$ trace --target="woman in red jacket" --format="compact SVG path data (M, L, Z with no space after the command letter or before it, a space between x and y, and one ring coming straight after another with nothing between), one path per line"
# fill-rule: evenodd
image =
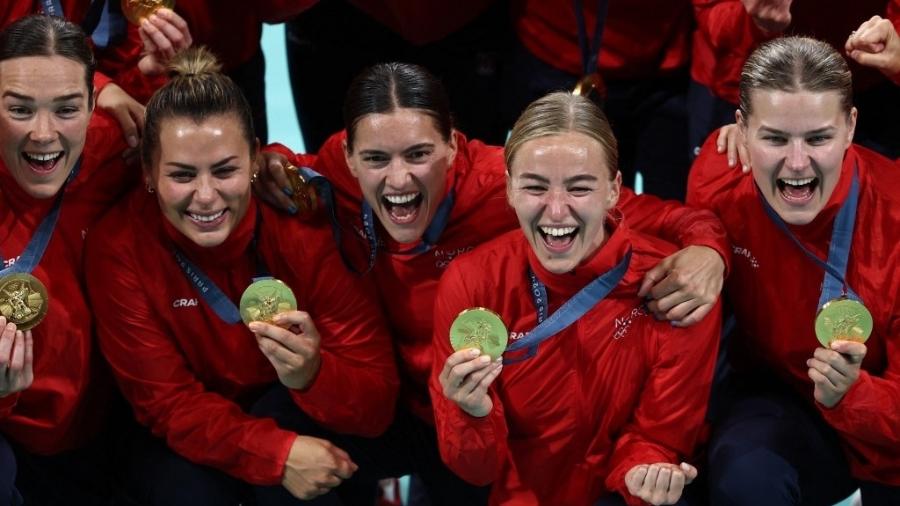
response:
M138 420L154 434L135 453L131 472L144 504L236 504L245 492L242 482L258 485L280 485L297 498L314 499L352 476L358 467L341 448L294 427L279 427L274 421L248 411L274 383L284 385L273 390L311 421L304 428L320 425L337 432L373 437L386 429L393 416L398 383L390 341L375 299L365 283L353 278L341 264L328 229L305 224L257 204L251 197L252 168L257 149L249 107L234 82L220 74L208 51L190 51L179 58L176 76L148 102L142 157L147 188L130 195L91 232L87 257L87 278L102 350ZM235 303L255 278L273 276L294 290L296 303L266 321L243 323ZM328 505L337 500L330 495L316 500Z
M442 278L436 296L434 330L434 365L430 384L442 458L458 475L473 483L493 483L491 505L591 505L604 495L615 493L602 503L675 504L698 471L687 462L701 433L718 347L719 311L687 330L652 318L638 293L644 274L675 249L669 244L633 230L616 207L621 188L615 139L603 113L586 97L557 92L530 104L514 127L506 148L508 172L507 194L521 228L489 241L452 264ZM504 321L495 337L514 343L501 360L471 347L451 349L450 328L456 316L471 308L488 308Z
M900 289L897 248L900 212L897 198L900 180L893 162L853 143L857 121L848 63L828 44L810 38L792 37L772 40L755 51L744 65L740 85L739 136L748 156L752 177L728 167L725 157L716 153L711 135L691 171L688 201L712 209L722 218L734 246L733 270L727 287L739 329L726 350L735 372L721 417L715 420L710 446L710 488L712 504L834 504L860 487L865 505L900 504L900 352L900 311L896 295ZM831 311L840 307L857 309L836 317ZM842 330L840 321L853 324Z
M16 504L14 484L29 503L95 504L103 500L95 494L109 482L109 463L103 452L104 441L95 438L108 411L109 383L97 365L92 339L92 320L82 288L82 254L85 232L138 173L128 170L121 158L125 146L117 123L93 109L94 58L84 34L78 26L46 15L21 18L0 33L0 256L3 260L0 276L0 482L0 504Z
M389 469L422 474L433 501L453 503L471 503L464 495L454 502L454 495L465 488L442 464L436 450L431 402L427 386L432 366L432 311L439 277L455 258L486 241L516 228L516 220L505 199L505 167L502 148L469 139L453 128L447 97L439 81L419 66L400 63L375 65L358 76L348 91L344 109L346 130L333 135L318 153L313 168L329 179L334 189L341 247L355 271L370 272L385 304L398 353L403 384L398 428L387 433L397 435L393 443L384 445L394 463ZM667 257L645 276L641 294L655 299L649 304L659 317L679 321L682 326L698 322L713 306L722 283L723 259L728 256L728 244L713 215L647 196L638 197L625 188L620 205L636 227L686 247ZM273 148L291 158L294 153L282 147ZM415 451L397 451L415 441Z

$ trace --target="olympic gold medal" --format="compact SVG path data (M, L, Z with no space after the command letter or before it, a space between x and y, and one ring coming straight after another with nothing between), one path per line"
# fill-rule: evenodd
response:
M606 87L600 75L595 72L584 76L577 82L573 90L573 94L589 97L591 93L595 91L600 97L605 98L606 94Z
M483 353L489 355L493 361L500 357L506 348L508 337L508 332L501 318L493 311L483 308L471 308L463 311L457 316L451 325L450 332L451 347L456 351L468 348L477 348Z
M309 184L297 168L291 165L286 168L285 173L288 178L292 192L291 198L297 209L297 213L301 216L305 216L314 213L318 207L318 198L315 187Z
M272 319L275 315L297 309L296 299L291 289L284 283L275 279L264 279L253 282L243 293L240 302L240 315L245 324L255 321L260 321L272 324Z
M175 4L175 0L121 0L121 5L122 11L126 18L132 23L136 25L140 25L140 21L144 18L149 16L161 8L165 8L172 9Z
M47 314L49 303L49 298L45 286L35 277L26 273L16 273L0 277L0 313L10 322L16 324L18 330L26 331L33 328L39 324Z
M815 323L815 330L818 340L824 347L829 348L831 343L836 340L844 340L864 343L873 331L873 319L867 308L860 301L844 298L838 298L825 303L817 315Z

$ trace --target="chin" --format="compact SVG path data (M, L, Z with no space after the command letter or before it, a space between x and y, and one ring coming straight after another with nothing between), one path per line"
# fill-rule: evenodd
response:
M218 246L224 242L227 239L228 235L226 231L215 231L217 232L195 233L189 234L188 237L196 244L201 247L210 248Z

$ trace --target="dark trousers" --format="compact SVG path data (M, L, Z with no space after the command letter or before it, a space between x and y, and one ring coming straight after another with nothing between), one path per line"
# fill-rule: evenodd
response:
M624 184L633 188L636 171L641 171L644 183L644 191L666 199L684 200L691 149L688 142L686 105L687 77L686 73L661 78L626 80L606 80L608 94L604 102L604 109L619 145L619 168L622 172ZM503 113L504 121L510 128L524 109L533 101L553 91L570 91L581 76L570 74L540 60L528 51L521 43L517 43L504 78Z
M257 137L263 146L268 143L268 132L265 87L265 60L261 47L250 60L227 72L228 75L242 91L250 106L254 128Z
M507 1L497 1L468 25L440 40L420 46L413 45L345 0L320 2L287 24L286 31L288 62L294 101L307 152L316 152L330 135L343 128L342 106L347 88L354 76L367 67L377 63L394 61L420 64L441 79L448 92L457 127L469 136L493 144L503 144L506 132L499 118L500 68L505 60L511 38Z
M805 404L803 400L786 393L787 387L779 390L772 386L764 388L739 386L734 391L730 408L714 427L709 449L709 482L710 504L718 505L832 505L846 498L858 487L862 490L863 503L867 506L900 505L900 487L891 487L854 480L836 434L811 407Z
M376 438L365 438L338 434L310 426L309 420L296 405L285 388L280 386L272 390L259 401L253 409L254 415L272 417L283 428L303 434L327 439L347 452L359 467L353 478L340 486L336 491L346 505L351 506L370 504L368 498L373 497L376 480L410 474L418 474L426 488L431 506L454 506L459 505L476 506L487 503L489 488L472 486L458 477L444 465L440 458L434 428L416 417L402 410L398 411L394 422L383 435ZM259 506L272 505L259 496ZM283 493L283 488L275 487L272 493Z

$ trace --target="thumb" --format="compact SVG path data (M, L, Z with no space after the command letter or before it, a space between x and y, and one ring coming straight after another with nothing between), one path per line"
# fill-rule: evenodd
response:
M646 297L652 287L667 276L669 268L668 258L661 262L651 269L646 272L640 287L638 294L639 297Z
M680 465L680 466L685 475L685 484L689 484L697 477L698 473L697 469L693 466L687 463L683 462Z

